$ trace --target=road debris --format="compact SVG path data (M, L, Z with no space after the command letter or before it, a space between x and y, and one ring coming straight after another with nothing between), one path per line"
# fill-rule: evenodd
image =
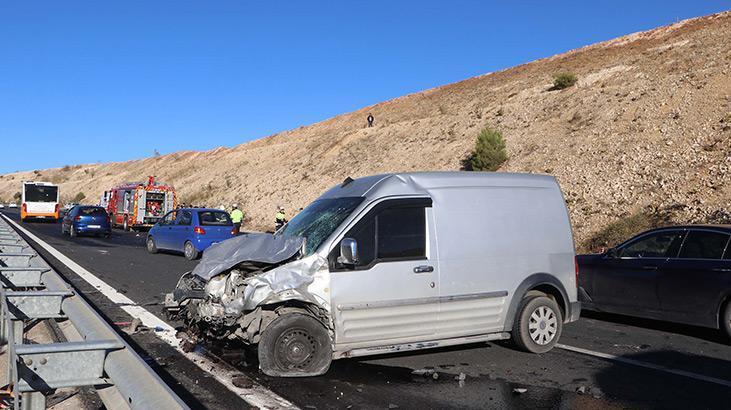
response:
M527 389L525 388L514 388L513 391L513 393L519 395L523 394L527 392Z
M426 368L417 369L412 371L411 374L417 376L425 376L425 377L433 375L435 373L435 369L430 367L424 367Z
M129 335L132 335L138 332L142 326L140 318L135 317L130 323L129 321L129 325L122 329L123 331Z

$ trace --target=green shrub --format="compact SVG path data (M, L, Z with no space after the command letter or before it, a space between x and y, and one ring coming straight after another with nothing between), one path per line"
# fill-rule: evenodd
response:
M73 203L81 203L86 197L84 193L82 192L78 192L74 197L72 200Z
M607 225L584 242L580 247L580 251L597 253L620 244L626 240L646 230L669 224L671 222L669 213L649 210L643 210L634 213L629 216L617 220Z
M508 158L505 141L500 131L489 127L485 127L478 136L474 150L469 155L463 162L463 169L470 171L497 171Z
M554 76L554 81L553 86L550 90L561 90L573 86L577 82L577 78L574 74L570 73L560 73L555 75Z

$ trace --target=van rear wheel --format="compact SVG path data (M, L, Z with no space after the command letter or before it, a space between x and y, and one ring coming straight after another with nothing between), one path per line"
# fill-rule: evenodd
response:
M562 332L563 318L559 307L555 301L545 296L530 296L523 299L512 333L512 338L517 347L525 351L538 354L547 352L551 350L557 342Z
M263 332L258 347L259 368L267 375L278 377L302 377L322 375L328 371L332 360L332 350L330 336L325 326L313 317L297 313L290 313L277 317Z

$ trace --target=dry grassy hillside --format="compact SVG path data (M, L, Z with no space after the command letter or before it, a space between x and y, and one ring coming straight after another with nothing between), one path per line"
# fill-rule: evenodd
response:
M328 187L349 177L392 171L456 170L471 148L480 129L488 125L500 128L506 138L510 159L501 170L554 174L563 185L579 246L608 224L644 209L665 209L672 220L687 222L731 221L731 12L725 12L627 36L527 64L407 96L231 148L220 148L206 152L183 152L128 162L86 165L11 174L0 177L0 199L9 200L23 179L59 181L67 197L82 191L93 202L104 189L123 181L142 180L151 174L176 186L184 201L212 205L241 203L250 219L249 228L271 228L276 205L283 204L289 211L304 206ZM553 73L572 72L579 77L579 84L565 90L550 91ZM375 114L376 126L364 128L367 112Z

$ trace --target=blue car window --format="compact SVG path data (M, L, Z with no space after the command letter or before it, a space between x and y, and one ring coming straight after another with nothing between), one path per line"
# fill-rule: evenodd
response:
M175 221L176 215L176 211L171 211L163 217L164 218L160 221L160 225L171 225Z
M107 214L106 213L104 209L99 207L79 207L79 213L80 213L85 216L104 216Z
M192 215L190 211L184 210L182 211L181 211L177 221L177 225L179 225L186 226L191 224L192 222Z
M228 213L224 211L199 211L198 216L201 226L232 226L233 224L230 218Z

